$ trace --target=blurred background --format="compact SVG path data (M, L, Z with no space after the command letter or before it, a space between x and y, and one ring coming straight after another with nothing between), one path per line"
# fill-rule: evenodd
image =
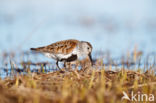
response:
M41 46L48 45L57 41L68 39L75 39L89 41L93 46L95 51L99 50L106 51L110 51L114 55L119 55L128 51L132 51L136 46L140 50L147 54L156 51L156 4L156 0L93 0L0 0L0 52L5 51L12 51L10 50L19 51L29 51L29 48Z

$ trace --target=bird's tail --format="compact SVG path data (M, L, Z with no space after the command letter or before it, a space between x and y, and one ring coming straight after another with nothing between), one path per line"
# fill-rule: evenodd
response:
M41 47L37 48L30 48L30 50L35 51L37 51L42 52L44 49L44 47Z
M36 48L30 48L30 50L35 51L38 49Z

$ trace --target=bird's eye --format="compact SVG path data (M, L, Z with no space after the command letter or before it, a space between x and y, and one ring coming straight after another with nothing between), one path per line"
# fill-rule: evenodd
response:
M89 50L89 46L87 49Z

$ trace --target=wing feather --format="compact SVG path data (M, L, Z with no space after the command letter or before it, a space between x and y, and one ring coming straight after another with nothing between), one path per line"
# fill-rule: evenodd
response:
M36 48L32 48L30 49L36 51L41 52L48 53L63 54L65 55L71 53L77 45L77 44L79 41L78 40L70 39L68 40L60 41L49 45L47 46Z

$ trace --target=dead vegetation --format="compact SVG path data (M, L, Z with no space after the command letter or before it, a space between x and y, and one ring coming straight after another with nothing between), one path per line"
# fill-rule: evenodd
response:
M123 91L127 92L129 96L130 95L130 91L134 91L135 92L140 91L141 93L152 94L156 95L156 77L152 70L144 73L142 73L139 71L133 71L122 69L119 71L105 71L105 67L104 66L101 70L93 68L88 69L87 71L77 70L69 72L60 72L58 71L50 73L44 74L39 74L31 73L27 75L18 75L13 78L14 79L4 78L6 79L0 81L0 103L121 103L121 102L125 103L129 103L131 101L125 100L121 100Z
M6 62L9 60L8 55L3 55L2 63L4 64L4 70L7 74L5 78L0 79L0 103L129 103L133 102L138 103L138 97L141 97L141 94L147 94L148 98L144 97L142 101L140 99L140 103L146 102L155 103L155 96L154 101L149 101L148 97L152 94L152 95L156 96L156 71L155 62L151 65L147 60L144 66L141 66L141 60L135 55L129 57L121 58L121 63L112 59L108 57L108 60L99 58L94 61L94 67L89 66L88 62L84 61L80 62L82 69L80 70L75 69L68 71L56 71L52 64L48 62L39 62L33 63L29 60L30 54L25 54L21 56L22 58L26 55L27 60L22 59L19 66L15 59L16 55L11 56L10 55L11 59L9 63ZM123 92L127 93L130 99L131 99L132 92L136 94L136 100L130 100L122 99L124 95ZM105 64L103 60L107 61L109 62ZM11 67L11 72L9 71L9 67ZM104 58L107 58L107 54ZM112 68L115 67L116 69ZM16 58L19 59L19 57ZM35 59L37 61L39 60ZM37 57L39 56L34 56Z

